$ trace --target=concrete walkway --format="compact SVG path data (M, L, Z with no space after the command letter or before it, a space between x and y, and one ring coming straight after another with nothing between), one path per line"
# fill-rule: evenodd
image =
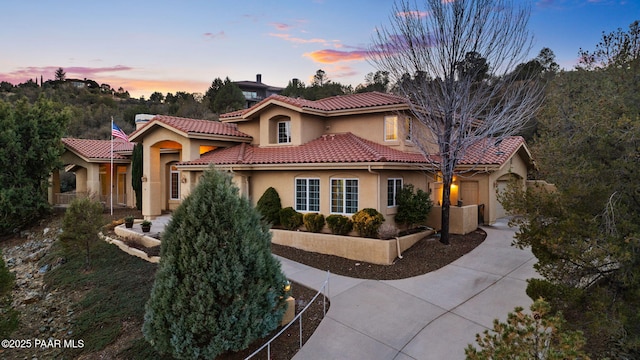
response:
M510 246L515 232L507 226L507 219L501 219L493 226L482 227L487 233L487 239L474 250L451 264L431 273L407 279L382 281L357 279L334 275L330 277L328 295L331 303L329 311L315 332L294 359L347 359L351 360L394 359L464 359L464 350L468 344L475 344L475 335L491 328L495 319L505 320L508 313L518 306L527 308L531 303L525 292L527 279L537 275L533 268L536 259L529 250L521 250ZM282 267L288 278L311 288L318 289L327 277L326 272L279 257Z
M420 359L452 360L465 358L464 351L468 344L475 344L475 335L493 327L493 319L505 320L508 313L518 306L526 308L532 303L525 292L527 278L538 277L532 266L537 261L529 250L520 250L511 246L515 231L507 226L507 219L500 219L492 226L482 227L487 233L487 239L474 250L452 263L434 272L407 279L382 281L358 279L335 275L331 275L326 295L330 298L330 309L315 332L293 359L337 359L354 360L393 359L397 360ZM283 270L289 279L314 289L319 289L326 279L328 273L278 256ZM162 232L170 219L170 215L163 215L153 221L151 233ZM140 232L138 223L131 231Z

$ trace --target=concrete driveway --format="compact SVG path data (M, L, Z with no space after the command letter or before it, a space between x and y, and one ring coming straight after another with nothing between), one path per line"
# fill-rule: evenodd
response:
M475 344L475 335L493 327L493 319L505 320L508 313L518 306L528 308L532 302L525 293L526 279L538 276L532 266L537 261L529 250L520 250L510 245L516 232L507 226L507 219L500 219L496 224L482 228L487 232L487 239L474 250L449 265L430 273L407 279L382 281L357 279L334 275L330 277L328 293L331 303L328 313L315 332L294 359L347 359L351 360L394 359L465 359L464 350L468 344ZM290 279L315 289L319 289L327 276L326 272L279 257L283 270Z

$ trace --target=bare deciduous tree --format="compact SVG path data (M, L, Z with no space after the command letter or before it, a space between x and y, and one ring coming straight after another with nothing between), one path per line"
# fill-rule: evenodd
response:
M414 141L426 155L437 155L443 181L442 226L441 242L449 244L449 230L450 188L457 165L469 147L491 137L495 141L484 141L492 145L501 139L516 133L539 108L542 97L541 88L532 77L514 76L513 71L527 56L531 47L531 37L527 29L530 10L528 6L516 8L510 0L425 0L423 10L405 0L399 0L394 5L390 25L377 29L370 52L370 60L379 70L388 72L391 81L396 83L396 91L410 100L410 106L415 118L427 128Z

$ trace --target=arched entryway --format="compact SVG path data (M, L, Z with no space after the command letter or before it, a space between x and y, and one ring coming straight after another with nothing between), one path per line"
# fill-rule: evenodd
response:
M148 218L153 218L159 215L164 211L169 211L176 207L171 205L180 202L180 191L179 186L181 179L180 175L171 173L172 166L170 164L174 165L181 160L183 145L177 141L167 140L163 140L148 146L144 143L143 186L143 215ZM177 181L177 193L173 192L176 188L171 186L173 180Z

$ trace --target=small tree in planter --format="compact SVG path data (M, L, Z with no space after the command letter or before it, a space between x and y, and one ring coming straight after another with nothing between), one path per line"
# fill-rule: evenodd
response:
M322 214L312 213L308 213L303 215L303 223L308 232L318 233L321 232L323 228L325 223L325 219Z
M171 354L174 358L198 359L202 358L211 359L227 351L237 351L245 348L256 339L265 336L278 326L286 309L285 301L287 280L280 268L279 262L270 253L271 233L259 214L246 198L239 195L239 191L227 174L212 170L206 172L196 188L174 212L163 236L161 247L162 255L144 317L143 333L147 341L161 354ZM202 209L209 210L203 214Z
M282 208L281 204L281 200L277 191L273 187L269 187L264 193L258 201L256 207L264 219L269 223L275 225L280 225L280 212Z
M372 208L366 208L359 211L352 216L353 226L356 231L363 237L374 238L378 238L378 230L381 225L385 220L383 215L376 210Z
M294 230L300 227L303 223L303 218L302 214L297 212L291 207L286 207L288 208L283 208L280 212L280 222L283 227L288 230Z
M142 231L145 232L150 232L150 227L151 229L152 222L147 220L144 220L141 224Z
M347 217L343 215L337 214L332 214L327 217L326 220L327 225L331 231L335 235L346 235L352 230L353 226L353 222Z
M415 226L424 224L431 209L433 204L430 198L430 193L419 189L415 193L413 184L408 184L403 186L397 195L396 200L398 207L395 217L395 223L402 225L406 225L409 229L413 229Z
M133 226L134 220L134 216L130 215L127 216L126 215L124 219L125 223L125 227L128 228L132 228Z

